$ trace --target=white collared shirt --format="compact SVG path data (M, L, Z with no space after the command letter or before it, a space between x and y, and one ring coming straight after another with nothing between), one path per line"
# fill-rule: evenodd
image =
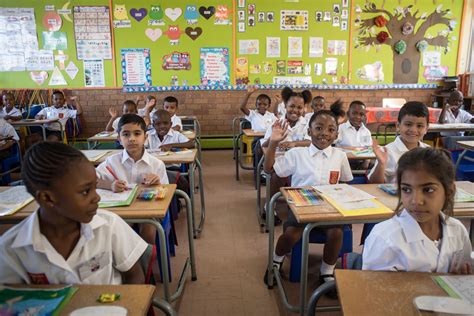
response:
M291 149L283 156L277 157L273 167L276 173L280 177L287 177L291 175L291 187L297 186L318 185L336 184L340 181L348 182L352 180L353 178L347 156L342 150L330 146L321 151L312 144L308 147L296 147Z
M14 140L19 141L19 137L17 133L11 124L10 124L5 120L2 118L0 118L0 138L13 137ZM0 141L0 144L6 143L4 141Z
M289 132L287 136L282 142L300 141L307 140L311 140L311 138L308 134L307 125L307 123L304 117L300 117L293 127L288 126L288 128ZM261 144L262 144L267 140L269 139L272 133L272 126L270 126L267 130L264 137L260 140ZM286 119L281 121L281 125L282 124L286 121Z
M0 284L11 283L33 283L46 282L50 284L122 284L121 272L129 271L145 251L147 244L118 216L113 213L103 210L99 210L90 223L81 223L80 239L67 259L60 255L40 230L38 212L34 213L0 237Z
M286 107L284 102L280 102L277 106L278 119L279 118L285 118L286 114Z
M470 123L473 116L468 112L462 109L459 109L457 117L454 117L454 115L449 108L445 112L444 123ZM443 136L464 136L464 132L459 131L461 132L441 132L442 137Z
M181 133L170 128L170 129L166 135L164 136L163 141L160 140L158 134L155 129L151 130L147 132L148 136L146 141L145 143L145 147L149 149L155 150L159 149L161 145L169 144L184 143L188 142L189 140L188 138Z
M448 272L455 253L459 252L462 254L463 262L470 262L470 257L472 248L467 231L463 224L458 220L451 217L447 218L441 213L442 231L441 247L439 248L424 234L416 220L404 209L399 216L394 216L390 219L376 225L371 232L365 242L363 253L363 270L369 270L435 272L446 273Z
M53 106L49 106L42 109L37 115L41 115L46 116L46 119L58 119L61 124L64 128L69 118L76 118L77 112L77 110L73 110L68 108L67 107L57 108ZM55 131L59 131L61 130L57 123L52 123L50 124L46 124L47 129Z
M384 147L388 154L388 158L385 169L384 178L384 183L396 183L396 170L398 165L398 161L403 154L409 151L399 136L397 136L394 142L390 143ZM370 178L375 170L378 164L378 159L374 166L371 170L368 176ZM430 147L429 145L419 141L419 147L423 148Z
M309 112L305 114L304 117L306 120L308 125L309 123L309 122L314 113L315 112Z
M18 108L14 107L12 108L10 112L7 113L6 108L6 106L4 106L4 107L0 109L0 118L3 118L8 115L9 116L15 117L22 116L22 114Z
M161 184L169 184L164 162L148 153L145 148L142 158L135 162L129 155L126 150L110 156L96 168L97 176L101 179L111 181L115 180L112 174L108 171L106 167L109 166L120 180L123 180L130 184L139 184L143 182L143 179L146 174L154 174L159 176Z
M172 116L171 119L172 124L172 128L176 126L179 126L181 130L183 129L182 125L182 121L180 117L179 118L176 114Z
M119 117L115 119L112 124L112 127L115 132L118 132L118 124L120 120L121 117Z
M248 115L245 116L245 120L246 119L251 122L252 130L257 131L265 131L277 120L276 116L272 113L268 111L266 111L264 115L260 114L257 110L250 110Z
M338 138L336 141L336 146L349 147L367 147L372 146L372 142L371 133L369 129L363 124L361 126L358 130L348 121L339 125L338 132Z

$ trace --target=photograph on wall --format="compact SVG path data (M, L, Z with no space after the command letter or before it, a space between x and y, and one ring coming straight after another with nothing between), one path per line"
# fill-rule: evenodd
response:
M129 48L125 49L121 49L122 80L124 86L135 86L144 87L152 85L151 74L150 49L146 48Z
M206 85L226 85L230 84L230 73L229 52L228 48L200 48L200 78L201 84Z
M280 30L293 31L308 31L308 11L300 10L302 11L296 10L280 10Z

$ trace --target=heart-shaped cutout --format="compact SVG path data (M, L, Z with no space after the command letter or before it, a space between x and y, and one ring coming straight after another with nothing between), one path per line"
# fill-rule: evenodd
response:
M165 11L165 15L173 21L175 21L180 17L182 13L182 9L180 8L167 8Z
M147 28L145 31L146 36L151 40L154 42L159 39L162 35L162 30L158 28L156 29Z
M193 40L196 40L202 33L202 29L201 27L191 28L193 27L188 27L185 29L185 33Z
M30 72L30 76L33 81L39 85L41 85L45 82L49 75L48 74L46 71L41 71L37 72L33 71L34 72Z
M130 11L131 16L136 20L139 22L147 16L147 9L145 8L135 9L137 8L132 8Z
M211 18L214 14L215 12L215 8L214 6L210 6L206 8L207 7L201 6L199 9L199 13L206 19L207 19Z

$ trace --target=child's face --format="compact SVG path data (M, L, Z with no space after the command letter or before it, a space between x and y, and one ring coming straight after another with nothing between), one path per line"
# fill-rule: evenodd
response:
M54 93L52 97L52 101L53 105L57 108L59 108L63 107L65 103L65 99L63 94L59 93Z
M435 223L438 219L440 211L442 211L445 201L445 190L441 182L434 176L424 168L419 168L415 170L410 169L403 172L401 178L400 191L401 189L401 199L403 206L418 223L427 223L431 222Z
M287 101L286 108L287 111L286 115L286 119L291 122L295 122L303 115L304 109L304 99L300 97L294 96Z
M130 155L139 154L143 151L145 141L147 136L144 130L137 124L133 123L123 124L119 134L119 138L120 142Z
M132 105L124 104L123 107L123 114L136 114L138 113L136 107Z
M428 126L426 117L418 117L410 115L405 115L402 119L400 123L397 123L397 127L399 131L401 138L407 143L411 144L415 144L422 140L424 136L427 132Z
M156 131L160 137L164 137L169 131L171 127L171 119L169 118L165 118L162 116L155 116L153 121L153 125Z
M357 127L361 127L365 119L366 115L366 111L365 106L359 104L355 104L350 107L350 108L348 112L348 117L350 122L352 126Z
M173 102L167 102L165 101L163 105L164 110L168 111L169 112L171 116L175 115L177 110L177 103Z
M13 96L6 94L8 95L3 95L3 104L6 108L7 112L8 112L12 109L13 109L15 101L13 97Z
M325 101L325 99L314 99L312 102L311 107L315 113L316 112L324 109Z
M64 217L76 222L85 223L89 223L96 213L100 197L96 191L96 187L97 181L95 169L92 163L84 159L79 161L75 167L68 170L63 176L52 183L51 198L53 205L52 209Z
M448 100L449 108L454 115L457 115L458 112L460 107L463 105L463 95L460 93L455 93L451 95L450 96Z
M338 135L338 128L335 119L331 116L323 114L325 115L320 115L313 121L311 125L308 129L308 133L311 138L312 142L317 148L322 150L330 146L334 142Z
M256 107L258 112L263 115L265 114L267 110L270 105L269 100L266 98L258 98L256 101Z

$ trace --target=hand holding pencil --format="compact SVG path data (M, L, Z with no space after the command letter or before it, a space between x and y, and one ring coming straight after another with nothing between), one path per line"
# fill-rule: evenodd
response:
M126 190L127 188L127 182L123 180L119 180L117 176L113 170L110 166L106 166L106 168L113 177L114 179L112 182L111 186L111 190L114 192L122 192Z

